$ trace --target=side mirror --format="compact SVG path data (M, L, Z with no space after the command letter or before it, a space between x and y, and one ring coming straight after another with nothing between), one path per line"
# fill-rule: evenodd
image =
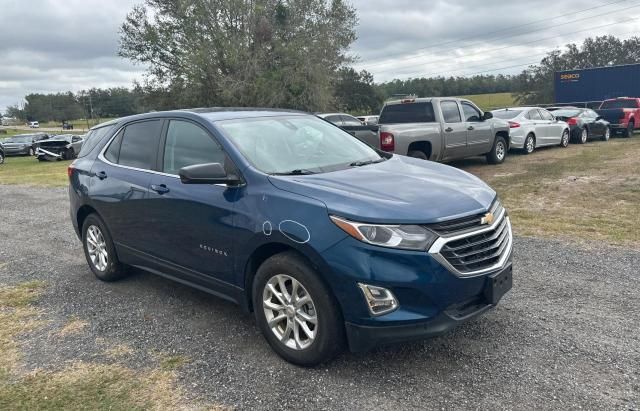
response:
M485 121L493 118L493 114L490 112L484 112L483 117L482 115L482 120Z
M179 170L179 176L183 184L215 184L238 185L241 181L238 176L231 174L228 175L220 163L206 163L204 164L198 164L184 167Z

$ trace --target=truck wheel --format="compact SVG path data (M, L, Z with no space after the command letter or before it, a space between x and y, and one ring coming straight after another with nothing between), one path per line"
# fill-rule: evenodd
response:
M623 132L623 137L628 138L632 136L634 131L635 125L633 120L628 123L628 127Z
M487 160L489 164L499 164L503 162L506 156L507 150L507 146L506 142L504 138L500 136L496 136L492 150L488 153L486 155Z
M610 138L610 134L611 132L609 127L606 127L602 137L603 142L604 141L608 141Z
M581 131L577 141L580 144L585 144L588 140L588 131L586 127L581 130Z
M526 137L523 148L525 154L531 154L535 149L535 139L534 135L531 133L526 136Z
M284 252L268 258L257 270L252 289L253 306L257 324L272 349L287 361L302 366L314 366L327 361L334 357L344 347L344 324L337 304L330 291L317 274L304 259L292 252Z
M428 160L426 153L420 150L412 150L408 152L408 156L411 157L426 160Z

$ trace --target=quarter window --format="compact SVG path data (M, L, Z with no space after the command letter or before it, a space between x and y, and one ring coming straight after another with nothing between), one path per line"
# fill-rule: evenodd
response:
M218 143L214 140L210 134L200 127L190 122L176 120L172 120L169 124L164 150L163 167L163 172L171 174L177 175L180 169L190 165L210 163L219 163L224 165L225 161L225 156L224 152Z
M442 101L440 104L443 116L444 123L458 123L462 121L460 113L458 108L458 104L454 101Z
M543 120L554 120L553 115L546 110L542 109L540 109L538 110Z
M463 110L465 118L465 121L470 122L479 122L481 118L481 114L478 109L475 108L475 107L468 103L463 102L462 105Z

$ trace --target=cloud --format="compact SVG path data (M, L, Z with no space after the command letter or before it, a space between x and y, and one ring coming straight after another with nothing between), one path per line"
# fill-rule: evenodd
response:
M525 68L524 63L538 62L544 53L569 42L580 42L587 36L610 34L628 37L640 31L640 20L626 21L640 16L640 6L626 0L567 0L560 2L486 0L480 3L467 0L351 0L358 13L357 41L352 45L351 54L359 57L355 67L373 72L376 81L385 81L395 78L482 73L515 73ZM0 13L0 109L20 101L24 95L34 92L51 92L76 91L92 87L131 86L133 81L142 78L145 68L117 56L119 36L118 31L128 11L143 0L5 0Z

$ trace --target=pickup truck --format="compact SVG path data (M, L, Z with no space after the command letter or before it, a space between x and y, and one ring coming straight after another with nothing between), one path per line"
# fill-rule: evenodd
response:
M365 140L368 144L385 151L433 161L446 161L484 154L490 164L503 163L509 148L509 124L505 121L493 118L492 112L483 112L470 100L448 97L440 98L411 98L387 102L382 109L379 119L377 141Z
M378 140L378 128L377 124L366 124L357 118L345 113L318 113L315 115L335 125L362 141L369 143Z
M640 127L640 98L620 97L603 101L599 109L596 110L599 116L606 120L610 123L610 128L612 132L622 132L624 137L631 137L635 128Z

